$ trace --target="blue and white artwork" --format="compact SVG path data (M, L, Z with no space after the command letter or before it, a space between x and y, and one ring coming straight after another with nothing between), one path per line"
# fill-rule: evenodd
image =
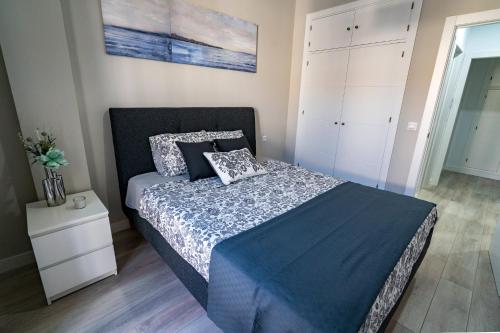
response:
M247 21L197 6L182 0L101 0L105 47L108 54L187 64L227 69L256 73L257 51L257 25Z

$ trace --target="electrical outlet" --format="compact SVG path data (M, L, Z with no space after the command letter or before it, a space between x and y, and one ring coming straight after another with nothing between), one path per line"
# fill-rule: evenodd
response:
M418 127L418 123L416 122L408 122L407 129L409 131L417 131Z

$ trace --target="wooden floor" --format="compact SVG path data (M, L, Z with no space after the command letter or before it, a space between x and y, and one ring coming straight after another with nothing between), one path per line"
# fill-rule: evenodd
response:
M205 312L151 247L134 231L126 231L114 235L119 274L104 280L46 306L40 281L36 269L32 266L0 276L0 332L216 332L220 332L207 317ZM446 172L439 187L433 191L422 191L420 197L438 203L440 218L430 247L421 267L412 281L388 329L391 332L488 331L500 331L500 300L496 293L488 254L488 250L494 223L500 219L500 182Z
M438 187L432 190L422 190L418 196L423 199L437 203L439 218L429 250L397 310L387 331L392 332L496 331L500 331L500 299L497 294L488 252L495 223L500 220L500 181L497 181L444 171Z
M108 278L54 302L51 306L46 305L40 280L35 267L27 267L0 277L0 332L148 332L221 332L207 317L205 312L150 245L146 243L136 231L128 230L114 235L114 240L119 274Z

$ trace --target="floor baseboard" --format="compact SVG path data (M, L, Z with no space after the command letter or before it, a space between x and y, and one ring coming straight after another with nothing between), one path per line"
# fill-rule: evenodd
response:
M453 166L446 166L442 169L454 172L461 173L469 175L474 176L491 179L496 180L500 180L500 175L495 173L484 171L479 170L470 168Z
M129 219L124 219L110 223L111 229L111 230L113 234L118 232L130 229L130 224L128 220Z
M0 259L0 274L34 263L35 261L34 255L32 251L27 251L13 256L2 259Z

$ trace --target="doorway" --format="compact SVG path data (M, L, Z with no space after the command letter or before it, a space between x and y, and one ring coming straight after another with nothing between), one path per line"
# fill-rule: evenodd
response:
M431 189L439 185L440 179L443 171L448 171L486 178L494 180L500 180L500 115L500 42L495 43L496 36L500 35L500 23L460 28L456 31L454 44L449 55L448 65L444 77L443 84L434 117L435 118L420 183L418 188Z
M437 204L439 219L434 230L432 242L414 281L414 286L407 301L403 301L396 317L398 323L411 327L411 317L420 312L424 313L420 331L500 331L500 301L492 268L498 261L498 251L492 250L492 236L500 217L500 40L500 23L478 24L477 18L482 16L473 14L464 18L454 17L447 21L426 107L408 184L410 189L407 193ZM500 22L500 10L494 16Z
M454 131L450 144L445 162L445 169L457 172L496 180L500 180L500 58L485 58L472 61L469 73L470 80L467 84L463 96L463 101L456 120Z

